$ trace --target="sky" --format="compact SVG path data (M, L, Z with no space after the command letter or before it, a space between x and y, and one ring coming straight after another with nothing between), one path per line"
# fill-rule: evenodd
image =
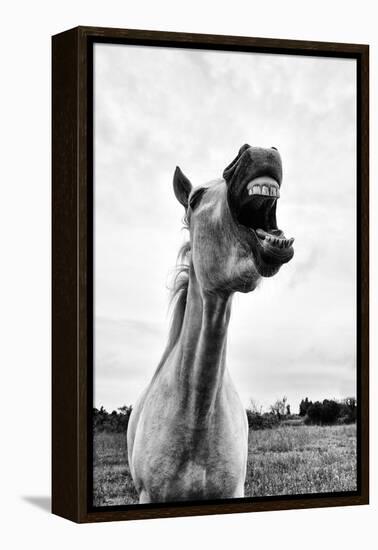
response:
M287 237L294 237L295 257L272 278L264 279L255 292L234 295L228 338L227 366L245 406L252 400L265 409L284 395L295 413L301 399L343 398L356 395L356 60L145 47L96 43L94 59L94 110L95 328L94 405L111 410L126 404L132 404L150 381L165 347L170 317L168 307L170 285L179 247L189 236L182 228L183 208L175 199L172 187L173 171L178 164L195 186L219 177L243 144L279 148L283 163L283 183L277 209L277 222Z

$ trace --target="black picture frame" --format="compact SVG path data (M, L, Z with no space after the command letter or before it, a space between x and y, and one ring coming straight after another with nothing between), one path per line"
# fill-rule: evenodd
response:
M52 512L79 523L105 521L308 508L368 504L369 496L369 47L365 45L242 37L89 27L78 27L56 35L52 39L52 347ZM98 507L92 507L92 462L93 330L93 44L105 43L187 48L345 58L354 58L357 63L357 291L358 374L357 379L358 416L357 421L357 492L265 497L216 501Z

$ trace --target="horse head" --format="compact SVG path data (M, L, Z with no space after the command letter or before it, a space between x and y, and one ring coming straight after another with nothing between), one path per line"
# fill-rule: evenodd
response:
M292 238L287 239L277 225L276 216L277 202L280 197L282 178L282 164L280 155L275 148L268 149L246 145L239 150L238 154L223 172L223 178L210 182L203 186L195 187L177 166L173 182L176 197L185 208L190 233L191 261L196 277L203 292L214 293L248 292L254 290L261 277L269 277L277 273L282 265L290 261L294 254Z

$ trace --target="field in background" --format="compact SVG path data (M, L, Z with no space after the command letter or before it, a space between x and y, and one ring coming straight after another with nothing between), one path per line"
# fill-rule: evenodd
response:
M248 497L346 491L356 490L356 424L328 426L282 425L276 428L254 431L250 430L248 464L244 496ZM127 459L126 435L118 433L95 432L94 437L94 506L133 504L138 502L137 496L129 470Z

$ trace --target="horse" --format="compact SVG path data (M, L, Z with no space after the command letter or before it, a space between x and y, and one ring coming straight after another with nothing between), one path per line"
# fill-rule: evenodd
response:
M129 420L127 439L129 468L141 503L155 503L240 498L244 496L248 446L248 426L246 413L226 367L227 332L230 318L232 298L235 292L252 292L263 277L271 277L294 256L293 238L287 239L277 225L276 210L282 184L282 162L278 149L257 147L244 144L221 178L195 188L178 166L174 172L173 185L175 196L185 210L185 221L190 237L180 251L178 269L173 290L175 303L167 345L151 381L136 403Z

